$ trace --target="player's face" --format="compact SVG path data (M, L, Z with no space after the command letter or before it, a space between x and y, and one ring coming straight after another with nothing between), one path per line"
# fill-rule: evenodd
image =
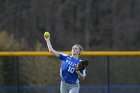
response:
M80 48L76 45L75 44L72 48L72 54L75 55L79 55L80 53Z

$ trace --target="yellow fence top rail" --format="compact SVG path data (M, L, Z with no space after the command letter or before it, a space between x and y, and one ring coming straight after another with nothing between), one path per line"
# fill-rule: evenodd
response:
M81 53L81 56L140 56L140 51L85 51ZM47 51L46 52L36 51L9 51L5 52L0 52L0 56L55 56L53 54ZM69 51L62 51L60 52L65 53L71 55L71 52Z

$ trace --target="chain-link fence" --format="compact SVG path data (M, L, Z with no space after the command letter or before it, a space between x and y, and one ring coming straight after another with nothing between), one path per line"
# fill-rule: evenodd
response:
M59 73L60 66L61 62L55 57L36 57L32 56L32 57L28 56L22 57L16 56L18 57L1 57L0 60L0 74L0 81L1 79L0 86L0 92L3 93L16 93L14 92L21 93L59 93L60 78ZM140 57L138 56L96 56L92 57L81 57L81 59L87 59L91 62L87 68L87 76L85 80L80 82L82 83L81 84L80 93L139 93L140 91L140 79L139 81L140 76L139 72L140 70L139 65Z

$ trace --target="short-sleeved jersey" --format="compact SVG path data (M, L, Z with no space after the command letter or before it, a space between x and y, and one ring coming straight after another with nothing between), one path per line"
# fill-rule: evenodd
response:
M78 60L68 55L60 54L59 55L59 59L61 59L62 60L60 72L61 80L64 82L71 84L79 83L79 80L78 75L75 70L75 69L77 65L80 61L80 59L78 59ZM81 74L85 74L85 70L83 70L79 72L83 73Z

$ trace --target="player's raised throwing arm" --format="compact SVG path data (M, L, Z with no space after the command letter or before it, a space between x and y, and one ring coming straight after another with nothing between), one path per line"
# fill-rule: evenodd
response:
M57 56L58 58L59 56L59 52L53 49L52 45L50 41L50 34L46 34L46 36L44 32L44 38L47 44L49 52L50 52Z

